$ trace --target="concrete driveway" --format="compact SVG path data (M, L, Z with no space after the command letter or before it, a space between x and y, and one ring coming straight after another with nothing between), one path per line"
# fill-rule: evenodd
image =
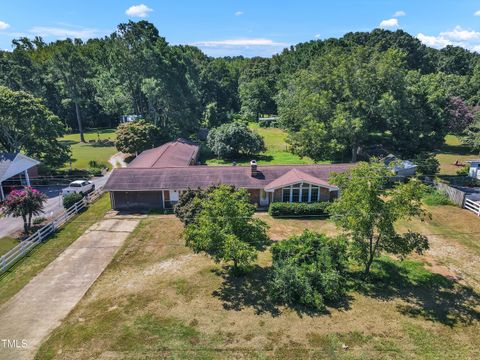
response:
M35 188L45 193L49 197L45 205L43 217L52 218L59 215L64 211L61 193L64 186L46 185L48 186L35 186ZM5 218L0 218L0 238L11 235L23 229L23 221L19 218L7 217ZM96 188L103 186L106 182L110 174L110 172L105 175L106 176L91 179L95 184Z
M35 277L19 292L0 308L0 359L32 359L42 341L54 330L76 305L95 281L109 264L117 250L138 224L139 219L125 219L111 218L102 220L92 226L57 258Z

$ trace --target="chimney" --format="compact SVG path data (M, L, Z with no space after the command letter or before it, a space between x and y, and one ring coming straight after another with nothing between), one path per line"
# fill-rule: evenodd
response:
M258 174L257 168L257 164L256 160L251 160L250 164L251 170L251 176L254 177Z

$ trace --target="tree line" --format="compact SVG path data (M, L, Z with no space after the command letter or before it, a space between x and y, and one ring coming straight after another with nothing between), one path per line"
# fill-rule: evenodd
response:
M44 116L54 124L46 137L51 140L66 131L79 132L83 142L83 129L116 126L122 114L137 114L156 128L158 142L179 137L194 138L200 128L214 128L239 119L254 120L263 114L279 115L278 125L290 132L288 139L292 152L318 160L355 159L361 150L371 145L380 143L404 156L430 151L441 146L446 132L477 134L476 107L480 100L480 71L479 56L462 48L449 46L441 51L426 47L419 40L400 30L394 32L377 29L371 32L350 33L338 39L317 40L295 45L270 58L249 58L238 57L210 58L194 46L170 45L150 22L129 22L118 25L117 31L109 36L88 40L70 39L47 43L41 38L13 40L13 50L0 52L0 84L3 88L2 103L28 97L30 110L37 109L35 102L43 106ZM38 129L32 123L30 140L14 146L56 166L68 157L68 150L50 140L30 151L33 135ZM16 131L14 122L24 120L3 110L1 125L9 135L0 135L1 150L11 151L12 146L5 145Z

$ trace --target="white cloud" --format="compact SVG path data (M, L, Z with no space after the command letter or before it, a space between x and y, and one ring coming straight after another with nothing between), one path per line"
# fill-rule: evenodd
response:
M0 21L0 30L4 30L9 28L10 26L11 25L3 21Z
M317 34L314 36L316 39L320 39L321 38L321 34Z
M45 37L68 38L77 38L86 39L94 37L99 34L99 30L92 28L75 28L71 29L67 28L53 27L35 26L30 29L29 32L39 36Z
M379 27L384 28L397 28L399 25L398 19L394 18L390 18L392 19L388 19L381 21Z
M402 10L398 10L400 11L396 11L393 16L394 17L401 17L406 16L406 12Z
M466 41L480 39L480 33L472 30L466 30L459 26L458 26L453 29L453 30L445 32L440 32L440 36L448 39L454 41Z
M238 46L286 46L289 44L280 42L275 42L271 39L257 38L244 38L242 39L232 39L213 41L201 41L193 43L192 45L203 47L212 47L225 46L229 47Z
M125 13L126 15L134 17L139 17L143 18L148 16L149 13L153 11L154 10L150 8L144 4L139 4L141 5L134 5L128 8Z
M474 15L475 16L480 16L480 10L479 10L475 12Z
M437 48L442 48L448 45L451 45L451 42L448 40L439 36L429 36L422 33L418 33L417 37L422 43L430 47Z
M240 16L244 14L244 12L242 11L237 11L236 13L235 11L235 16Z
M428 46L436 48L442 48L450 45L462 47L470 50L480 52L480 32L472 31L474 30L465 29L460 26L457 26L452 30L441 32L437 35L426 35L422 33L418 33L417 37L421 42Z

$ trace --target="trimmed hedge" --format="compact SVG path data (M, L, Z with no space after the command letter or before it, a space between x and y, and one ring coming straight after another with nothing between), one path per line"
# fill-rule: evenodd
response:
M326 208L329 203L327 202L305 203L296 203L276 202L272 202L269 208L269 214L273 217L286 217L290 216L294 217L299 216L315 216L328 215Z

